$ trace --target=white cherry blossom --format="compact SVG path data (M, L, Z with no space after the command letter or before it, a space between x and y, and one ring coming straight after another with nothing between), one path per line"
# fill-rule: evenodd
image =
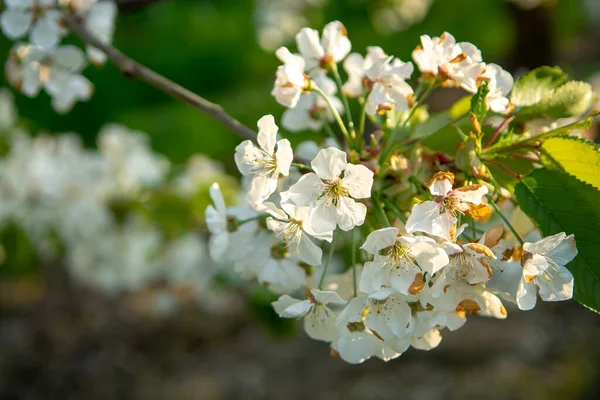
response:
M412 76L413 68L412 63L405 63L396 58L390 57L380 59L371 66L366 72L366 83L371 89L370 93L367 100L366 112L371 115L378 113L382 114L394 108L399 112L405 111L409 109L412 103L413 89L404 81Z
M315 92L311 91L301 95L295 107L285 110L282 116L281 122L285 129L292 132L298 132L308 130L317 131L321 130L326 122L330 122L334 120L334 115L323 97ZM313 82L328 96L331 102L340 115L344 113L344 107L340 99L335 96L337 89L335 82L324 75L320 75L317 77L313 78Z
M311 206L311 224L316 233L332 232L338 225L344 232L364 223L367 209L364 204L356 202L355 199L370 198L373 181L373 172L363 165L348 164L346 158L346 153L334 147L330 147L319 152L317 156L311 163L314 172L303 175L298 182L290 187L289 191L282 193L282 200L289 200L300 206Z
M375 335L383 340L391 349L400 354L407 350L411 345L412 319L412 311L405 298L407 297L394 293L393 290L385 289L368 295L367 302L367 306L365 310L365 324Z
M446 251L449 256L449 263L436 277L436 279L431 289L434 297L438 297L442 295L446 287L455 283L465 283L469 285L473 285L486 282L491 279L493 272L490 266L490 261L496 258L492 251L484 245L479 243L466 243L461 246L450 242L447 242L441 245Z
M345 27L340 21L334 21L329 23L324 27L321 39L320 40L318 31L308 28L303 28L296 36L297 47L300 53L306 62L306 69L311 70L318 68L327 69L329 64L341 62L347 56L351 49L351 43L347 36L347 32Z
M58 47L48 50L32 45L16 44L11 53L12 62L9 61L7 74L12 84L28 97L36 97L42 88L53 98L53 106L59 112L67 112L77 100L87 101L92 94L93 86L87 79L79 74L86 65L85 56L79 48L69 45Z
M509 94L512 89L514 82L512 75L496 64L487 64L481 73L475 79L471 76L466 75L458 76L457 81L462 88L472 93L476 93L479 87L483 81L487 82L489 92L486 98L487 106L493 111L498 113L505 114L510 111L510 104L508 98Z
M275 98L279 104L289 108L294 108L300 99L301 94L309 88L310 81L309 77L305 73L305 61L303 57L293 54L286 47L281 47L276 51L276 55L284 64L278 67L276 74L276 79L271 93Z
M481 184L469 185L453 189L454 177L453 173L437 172L427 185L435 200L425 201L413 207L411 214L406 223L406 229L408 233L422 232L441 237L447 240L454 241L456 237L456 227L457 219L456 215L458 212L466 214L474 218L479 219L489 214L489 206L482 203L482 199L488 192L487 187Z
M57 45L66 33L66 31L61 24L61 12L55 9L55 0L5 0L6 9L0 16L0 26L4 34L10 39L15 40L23 37L30 31L30 42L43 48L49 49Z
M523 248L524 252L523 259L523 275L519 283L517 295L517 304L521 310L529 310L535 306L538 290L542 301L559 301L571 299L573 295L573 277L570 271L565 267L578 253L575 244L575 240L573 235L568 236L563 232L546 238L534 243L524 243Z
M413 59L418 66L422 75L430 77L436 77L447 83L454 84L457 78L467 76L474 77L478 76L483 69L481 53L477 47L470 43L466 42L457 43L454 37L445 31L441 36L432 38L427 35L421 36L421 45L416 48L412 53Z
M347 303L335 291L323 291L316 289L311 289L309 299L302 301L286 295L281 296L277 301L272 303L273 307L279 316L283 318L299 318L304 317L304 329L311 338L318 340L329 342L335 341L339 336L339 331L337 323L337 314L327 305L343 305Z
M363 312L367 304L367 299L366 295L360 295L350 301L346 307L340 314L337 321L340 332L340 336L338 340L332 343L332 347L345 362L356 364L361 363L374 356L386 361L399 357L401 353L394 351L380 338L367 328L364 321Z
M322 254L322 250L312 241L311 237L321 240L332 241L332 233L328 232L320 234L315 233L309 222L310 214L310 208L306 206L302 207L289 203L285 203L281 204L281 209L277 207L273 203L265 202L259 210L264 211L271 215L266 221L268 228L275 232L276 237L280 238L288 247L292 251L303 261L309 265L316 266L321 264Z
M365 242L361 248L374 255L375 259L365 264L359 287L362 292L371 293L378 291L384 287L392 288L396 291L406 295L418 295L423 289L425 284L424 275L431 276L448 264L449 260L445 251L432 239L421 236L400 236L398 228L391 227L377 230L369 234Z
M248 193L248 200L253 206L266 200L277 188L278 179L280 175L288 176L293 158L293 154L290 142L286 139L282 139L276 142L278 128L272 115L267 115L258 120L258 133L257 140L259 147L256 147L252 141L248 140L241 143L236 147L235 160L237 167L243 175L252 177L251 187Z
M366 73L377 61L387 57L387 54L383 51L381 47L371 46L367 48L367 54L364 58L360 53L351 53L344 61L343 66L348 75L348 79L344 84L342 88L345 94L350 97L358 97L364 94L366 87L365 83Z

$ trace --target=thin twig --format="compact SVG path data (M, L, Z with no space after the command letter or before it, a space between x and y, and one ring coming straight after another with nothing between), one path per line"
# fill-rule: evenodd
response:
M87 28L76 15L65 12L63 15L63 19L71 31L87 44L97 48L106 54L109 60L119 67L125 76L141 80L171 96L187 103L213 118L245 139L256 140L256 132L235 119L226 113L221 106L213 103L182 87L130 58L112 46L105 43L99 39L91 32Z
M485 144L483 148L488 148L497 138L500 134L508 125L515 117L513 116L509 116L511 117L506 118L496 130Z

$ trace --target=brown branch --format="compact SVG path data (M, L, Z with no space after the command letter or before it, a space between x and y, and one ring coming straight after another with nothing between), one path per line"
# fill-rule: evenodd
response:
M64 13L63 16L64 21L73 33L86 43L103 51L114 64L119 67L125 76L141 80L175 98L183 101L189 104L213 118L245 139L256 140L257 133L227 114L220 105L215 104L201 97L164 77L137 62L110 45L104 43L100 40L84 26L80 18L73 14L68 13Z

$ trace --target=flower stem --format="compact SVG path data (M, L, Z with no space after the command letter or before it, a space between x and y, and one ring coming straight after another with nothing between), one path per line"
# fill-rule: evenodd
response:
M348 142L348 144L352 147L353 142L352 142L349 134L345 126L339 113L332 103L329 97L319 88L315 84L311 85L311 90L315 92L321 96L325 101L333 114L339 126L342 133Z
M268 215L264 214L258 214L258 215L237 221L237 226L240 226L252 221L258 220L266 217Z
M384 210L381 205L379 198L376 194L373 194L372 198L372 202L377 212L382 224L386 227L390 227L391 226L386 214Z
M313 171L312 167L309 166L304 164L298 163L292 163L291 166L295 167L301 170L305 170L310 172L314 172Z
M512 225L508 219L501 211L494 201L492 197L488 194L486 197L494 209L497 214L498 212L498 214L507 225L515 237L519 242L521 245L525 244L523 240Z
M329 251L320 280L318 286L319 290L322 290L323 284L330 264L333 256L334 248L335 250L336 235L336 231L334 231L332 237L332 242L330 243L330 247Z
M340 92L345 109L346 113L346 117L350 131L351 136L354 140L356 138L356 134L353 120L351 111L347 97L343 90L343 86L341 78L336 64L332 62L331 70L334 76L337 87L339 92Z
M359 228L354 228L352 232L351 255L351 259L353 274L353 296L356 297L357 295L357 280L356 261L356 257L357 235L357 229Z

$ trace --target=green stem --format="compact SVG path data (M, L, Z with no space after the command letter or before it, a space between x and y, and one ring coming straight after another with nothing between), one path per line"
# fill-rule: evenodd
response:
M332 62L331 70L334 76L337 87L339 92L340 92L345 109L346 113L346 117L352 138L354 139L356 138L356 134L355 130L352 116L351 111L347 97L343 90L343 84L336 64Z
M332 103L329 97L319 88L315 85L311 85L311 90L315 92L321 96L325 101L333 114L339 126L342 133L348 142L349 145L353 145L349 134L342 120L340 115Z
M361 139L361 141L364 134L366 119L366 110L367 100L370 93L370 91L368 92L366 96L364 101L361 107L361 111L359 125L359 139Z
M404 215L402 213L398 207L390 201L383 199L384 203L387 208L391 209L394 214L404 223L406 223L408 218Z
M494 201L492 197L488 194L486 197L496 212L502 219L507 225L520 244L523 245L524 243L523 239L520 236L507 218L500 210L499 208Z
M305 170L310 172L314 172L313 171L312 167L309 166L304 164L298 163L292 163L291 166L295 167L301 170Z
M318 285L319 290L322 290L323 285L325 278L327 274L328 268L331 262L333 255L333 254L335 247L336 235L336 231L333 232L332 242L330 243L330 247L329 251L323 271Z
M261 219L266 217L268 215L262 214L260 214L249 218L237 221L237 226L240 226L247 223L252 221Z
M381 206L379 198L377 195L373 194L373 202L372 202L377 212L382 224L386 227L390 227L391 225L389 221L385 212Z
M351 259L353 274L353 292L355 298L357 295L357 277L356 264L356 260L357 232L358 228L354 228L352 232L352 238Z

